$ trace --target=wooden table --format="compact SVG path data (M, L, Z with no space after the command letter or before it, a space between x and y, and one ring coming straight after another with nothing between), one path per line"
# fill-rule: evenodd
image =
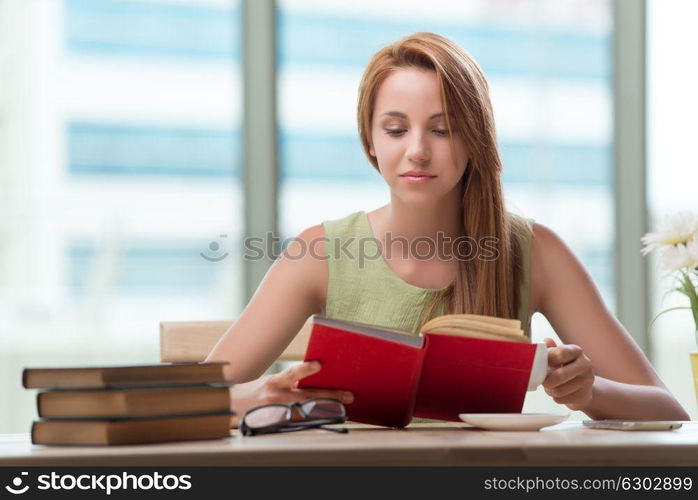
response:
M401 430L374 427L357 424L347 425L351 430L347 435L321 430L310 430L293 433L243 437L233 430L232 437L220 440L105 447L34 446L26 434L0 434L0 466L98 466L103 465L128 466L341 465L665 465L698 466L698 422L684 422L682 429L672 431L617 431L584 429L580 422L567 422L535 432L499 432L479 430L463 424L416 424Z

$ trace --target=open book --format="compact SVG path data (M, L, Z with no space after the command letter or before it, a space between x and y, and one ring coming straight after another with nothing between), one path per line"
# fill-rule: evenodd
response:
M414 417L459 421L458 413L520 413L527 390L534 390L545 379L547 368L547 350L544 344L533 344L522 332L519 321L478 315L444 315L423 324L420 335L369 325L317 316L313 316L313 328L304 360L319 360L322 364L321 372L300 380L299 387L310 387L349 390L354 394L355 401L347 406L348 419L354 421L392 427L404 427Z

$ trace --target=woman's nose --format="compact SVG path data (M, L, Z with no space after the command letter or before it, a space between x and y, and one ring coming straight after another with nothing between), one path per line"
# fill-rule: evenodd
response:
M430 158L430 149L424 134L416 132L411 135L406 153L408 159L416 163L422 163L426 161Z

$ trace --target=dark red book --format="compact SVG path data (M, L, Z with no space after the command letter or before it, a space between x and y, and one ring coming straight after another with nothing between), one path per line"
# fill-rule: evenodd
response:
M544 380L547 367L547 351L545 345L531 343L525 338L513 340L504 336L487 335L475 330L461 329L457 335L426 330L419 335L363 324L315 316L305 360L318 360L323 364L320 372L300 380L299 387L349 390L354 394L354 402L346 405L348 420L390 427L404 427L415 417L459 421L459 413L520 413L527 390L533 390Z

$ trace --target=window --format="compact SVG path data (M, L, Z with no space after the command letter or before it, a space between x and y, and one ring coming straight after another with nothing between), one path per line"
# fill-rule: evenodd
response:
M21 369L26 366L152 362L158 361L158 323L162 320L231 319L242 309L242 193L240 169L240 8L238 0L49 0L5 3L0 18L1 53L0 134L1 195L0 248L0 432L25 432L35 413L34 394L20 388Z
M694 151L695 117L698 113L698 100L695 90L698 86L698 72L691 62L693 49L698 42L698 36L691 22L698 14L698 3L684 0L670 3L651 0L648 4L648 70L648 198L652 230L667 215L681 211L698 209L696 190L698 175ZM657 320L650 332L655 366L660 377L689 413L696 419L696 399L688 353L697 350L693 321L689 310L680 310L667 313ZM672 280L662 269L655 254L649 263L652 279L652 317L667 308L688 305L687 297L677 293L667 293L673 286Z

